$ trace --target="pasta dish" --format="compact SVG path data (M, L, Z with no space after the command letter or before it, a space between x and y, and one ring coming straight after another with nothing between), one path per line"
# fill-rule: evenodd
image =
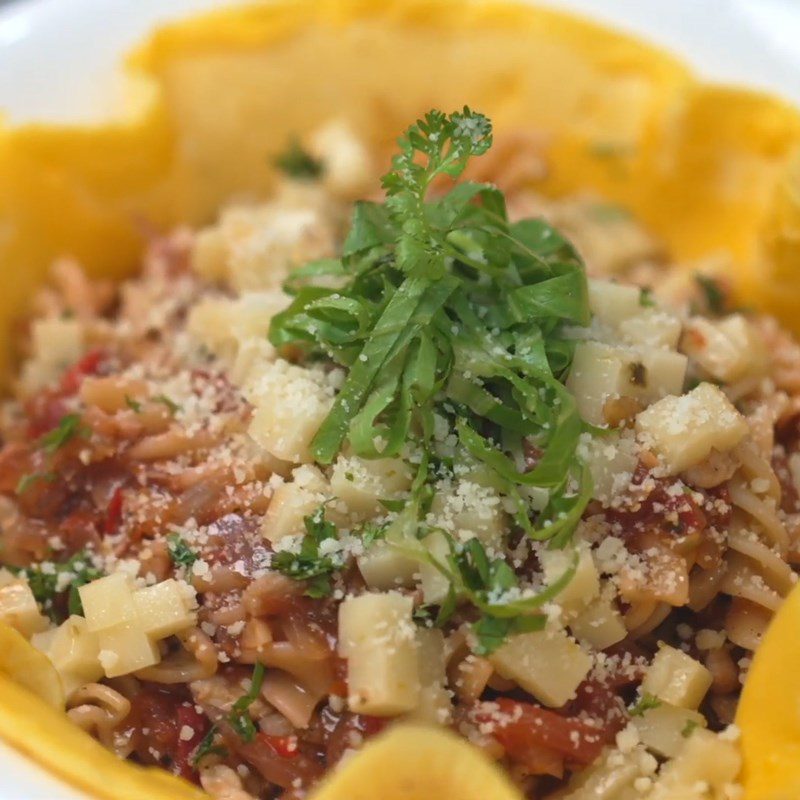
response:
M735 709L752 657L771 617L795 582L800 504L800 347L774 319L737 306L718 262L679 270L659 242L623 208L586 195L547 200L527 188L526 176L547 168L532 134L493 136L489 119L467 108L450 115L434 110L404 132L380 184L375 177L387 160L336 121L276 157L285 177L268 203L230 205L212 226L153 237L139 275L119 285L86 277L75 261L59 260L21 337L26 351L0 421L0 618L50 660L70 719L121 757L184 777L220 800L299 800L366 741L403 720L449 728L497 761L527 798L574 800L735 800L741 796Z

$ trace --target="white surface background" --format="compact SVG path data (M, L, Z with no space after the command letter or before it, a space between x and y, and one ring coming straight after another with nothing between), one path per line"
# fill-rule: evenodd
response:
M98 119L119 106L121 95L118 66L120 54L143 36L155 23L224 4L227 0L27 0L0 7L0 107L13 121ZM543 4L576 10L638 34L677 53L708 79L770 89L800 104L800 0L543 0ZM0 744L0 800L85 800L83 796L63 786Z

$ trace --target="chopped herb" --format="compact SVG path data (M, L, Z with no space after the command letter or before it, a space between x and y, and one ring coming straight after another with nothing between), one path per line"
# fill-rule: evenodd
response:
M291 138L286 150L274 159L274 165L288 176L297 180L309 181L319 179L324 171L324 165L320 160L316 159L302 147L297 138Z
M83 611L78 588L103 576L102 570L95 568L88 553L83 551L73 555L67 562L48 564L47 572L42 564L16 570L18 573L26 578L36 601L51 618L58 622L58 613L56 607L56 598L68 591L67 602L69 614L83 615Z
M154 402L160 403L166 406L170 413L174 416L181 411L181 406L164 394L160 394L153 398Z
M125 397L125 402L128 408L132 410L137 414L141 412L142 408L142 404L138 401L132 397L126 394Z
M650 308L656 307L657 304L654 298L652 289L646 287L641 289L640 294L639 303L641 307Z
M248 692L237 700L232 707L228 719L235 732L246 742L252 741L255 737L257 730L248 712L249 708L259 698L264 677L265 669L262 663L257 662L254 667L250 688Z
M51 483L56 480L57 476L55 472L50 471L46 472L37 472L23 475L20 479L15 490L17 495L20 496L29 490L32 486L40 481Z
M167 536L168 547L171 558L175 565L190 569L199 558L198 554L190 548L178 533L174 533Z
M331 574L342 565L341 558L320 554L320 545L328 539L338 539L338 530L333 523L325 519L325 506L323 505L313 514L304 518L306 533L298 553L283 550L273 555L271 567L296 580L310 581L306 593L310 597L317 598L327 596L332 592Z
M197 747L192 757L191 762L193 766L197 767L204 758L210 755L217 755L223 758L227 756L227 750L224 746L215 744L215 740L218 733L218 729L216 725L212 726L200 742Z
M433 612L431 605L420 605L413 610L412 615L412 619L416 622L422 624L428 624L432 620Z
M634 717L643 716L646 711L660 707L663 703L652 694L646 693L629 709L630 716Z
M681 731L681 736L684 738L688 738L691 736L695 729L699 727L699 723L692 719L687 719L686 723L684 727Z
M40 438L39 445L45 452L52 455L76 436L80 436L87 439L90 434L89 429L81 425L81 416L78 414L68 414L61 418L57 426L52 430Z
M483 656L491 654L499 648L509 636L520 633L543 630L546 620L544 616L523 616L512 618L501 618L485 615L472 625L472 631L477 643L473 651L478 655Z
M368 550L376 541L384 539L388 528L388 524L379 524L372 522L365 524L361 532L361 539L364 550Z
M718 281L712 277L701 274L696 274L695 279L698 285L703 292L705 301L709 311L713 314L720 315L725 313L727 302L727 296L725 292Z

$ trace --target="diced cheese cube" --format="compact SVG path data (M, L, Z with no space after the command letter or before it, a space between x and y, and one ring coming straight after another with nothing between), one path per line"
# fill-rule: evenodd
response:
M175 579L169 579L139 590L134 593L134 600L140 628L152 638L161 639L175 634L195 624L196 616L193 610L194 605L190 587L184 583L185 590Z
M419 567L417 562L400 553L388 543L379 541L374 544L367 552L357 558L357 565L366 584L370 589L387 590L412 586Z
M597 650L603 650L623 640L627 635L627 630L620 614L610 597L604 594L595 600L570 621L569 626L574 636L580 641L588 644Z
M248 398L255 406L255 411L249 427L249 434L257 443L278 459L295 463L307 463L313 460L310 448L311 441L333 405L333 389L322 370L306 368L291 364L282 359L265 365L262 373L252 385Z
M623 435L613 431L606 435L594 437L580 447L580 455L592 475L593 497L608 505L613 498L628 489L639 460L639 446L632 431L626 431Z
M344 503L354 520L369 519L385 510L380 501L398 498L410 488L411 476L408 468L402 460L392 458L368 460L353 456L339 456L333 467L330 481L332 494Z
M414 710L418 706L420 691L418 644L415 625L412 620L413 603L411 598L394 592L380 594L372 593L346 598L339 608L339 651L348 661L348 705L351 712L382 716L391 716Z
M739 749L734 742L725 740L707 730L697 729L685 741L684 745L675 758L664 765L649 797L653 800L704 800L711 797L722 798L731 796L726 790L734 784L740 772L742 762Z
M697 709L711 685L713 677L706 667L682 651L670 646L662 646L648 668L642 684L642 693L650 694L667 703L686 709Z
M440 528L463 542L471 538L476 538L489 548L498 548L502 546L503 538L506 528L506 516L499 493L492 487L464 477L449 489L439 489L434 496L427 519L431 526Z
M763 375L769 363L763 341L749 321L740 314L735 314L720 320L711 320L701 317L692 318L687 324L680 348L709 375L716 380L731 382L750 376Z
M450 582L446 576L433 565L423 560L418 567L424 602L428 604L438 604L442 602L449 592ZM442 565L446 565L446 560L450 550L447 537L440 531L434 531L423 539L422 543L426 550Z
M99 661L99 634L89 631L84 618L73 615L51 633L38 635L33 642L35 646L45 652L60 675L67 699L76 690L87 683L94 682L102 678L104 673Z
M637 779L648 777L654 772L657 765L654 759L640 746L636 746L633 750L623 753L616 749L607 748L595 762L585 768L574 772L565 790L557 794L558 800L637 800L644 797L634 786Z
M98 632L98 658L106 676L110 678L122 676L159 663L160 653L158 646L139 626L136 622L125 622L112 627L103 629Z
M592 315L603 324L613 327L617 327L621 321L636 316L644 310L641 304L641 290L636 286L616 283L611 281L591 279L588 281L589 297L589 304Z
M417 708L410 713L411 719L417 719L432 724L444 725L449 721L452 714L452 696L447 687L445 639L442 631L435 629L420 628L417 630L420 688L420 693Z
M510 638L488 658L501 676L515 682L545 705L552 707L560 707L573 697L578 686L585 678L592 666L591 657L571 638L562 630L545 630L518 634Z
M137 616L130 577L122 573L115 573L85 584L78 589L89 631L99 631L111 628L121 624L136 622Z
M604 411L607 402L618 397L630 397L647 403L668 395L680 393L685 379L687 360L684 355L663 349L617 347L598 342L578 342L566 385L575 397L579 411L585 420L593 424L602 425L606 423Z
M659 706L644 711L641 715L632 717L631 722L638 731L640 740L648 749L665 758L674 758L686 745L686 740L695 730L706 727L706 720L699 712L662 702Z
M64 369L78 360L83 352L85 336L83 323L78 318L66 319L57 317L34 320L31 330L33 356L25 365L22 383L26 391L32 392L58 379L59 375Z
M27 638L48 628L49 624L48 620L40 611L28 582L23 578L17 578L13 578L0 588L0 620L14 628L20 633Z
M588 546L581 544L578 548L576 570L571 580L553 600L566 611L578 611L594 600L600 592L599 575ZM546 583L551 585L560 579L571 566L575 555L575 550L565 548L557 550L543 550L539 556Z
M749 431L748 423L719 388L711 384L704 383L687 394L680 396L666 397L639 414L636 421L636 429L647 446L651 447L662 458L663 466L669 474L676 474L703 461L713 449L724 453L739 444Z
M286 537L305 534L304 518L313 514L327 501L331 499L330 487L321 472L314 467L304 465L294 470L292 481L281 484L274 492L261 526L262 536L274 544Z
M623 319L619 324L618 331L621 338L626 344L650 348L675 350L679 342L682 326L680 319L675 315L663 310L655 308L642 308L638 314L627 319Z

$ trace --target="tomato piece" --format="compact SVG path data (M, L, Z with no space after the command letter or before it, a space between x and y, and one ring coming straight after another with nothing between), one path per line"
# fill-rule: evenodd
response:
M60 389L63 394L72 395L78 391L85 377L98 374L102 364L106 357L106 352L101 349L96 349L89 352L66 372L61 380Z
M270 735L263 733L259 733L258 738L262 740L266 745L272 749L275 754L282 758L291 759L296 758L299 754L298 741L296 736L282 736Z
M608 731L592 726L576 718L564 717L553 711L531 704L507 698L499 698L489 703L479 703L471 715L479 724L492 725L491 735L501 744L512 759L524 763L529 761L532 749L545 748L558 754L568 761L585 765L595 760L600 754L609 737Z
M104 532L109 535L114 534L118 531L122 519L122 515L124 496L122 487L118 487L114 492L109 503L106 512L106 516L103 525Z

